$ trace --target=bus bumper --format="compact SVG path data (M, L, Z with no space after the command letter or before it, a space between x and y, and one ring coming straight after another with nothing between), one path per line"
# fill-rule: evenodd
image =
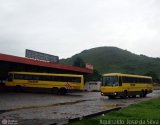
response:
M101 92L101 95L104 96L119 96L123 94L122 92L117 92L109 93L105 93Z

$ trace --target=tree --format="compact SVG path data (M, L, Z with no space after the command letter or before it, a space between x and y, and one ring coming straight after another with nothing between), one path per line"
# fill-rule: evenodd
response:
M160 81L159 76L158 78L158 74L154 73L156 72L151 71L143 75L150 76L153 78L153 81L159 83Z
M101 76L99 72L97 70L93 70L93 74L91 74L85 75L85 81L100 81L101 80ZM85 68L85 63L83 59L79 57L78 57L76 58L75 58L73 62L73 66L84 68Z
M73 66L84 68L85 68L85 63L83 59L79 57L78 57L76 58L75 58L73 62Z
M101 75L97 70L93 70L93 74L91 74L87 75L85 81L100 81L102 76Z

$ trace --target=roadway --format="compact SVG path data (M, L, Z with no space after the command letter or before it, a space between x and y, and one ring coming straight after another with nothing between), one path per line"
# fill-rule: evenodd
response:
M85 116L100 112L101 112L116 108L122 108L132 104L158 97L160 96L160 90L155 90L152 94L148 94L146 98L140 98L140 97L124 99L108 99L108 97L101 96L99 92L91 92L75 93L64 95L65 96L59 95L54 95L46 93L22 93L6 92L0 93L0 119L14 120L19 124L29 125L30 124L38 124L36 123L44 124L48 125L54 122L58 122L60 123L62 122L67 123L69 119L79 118L83 118Z

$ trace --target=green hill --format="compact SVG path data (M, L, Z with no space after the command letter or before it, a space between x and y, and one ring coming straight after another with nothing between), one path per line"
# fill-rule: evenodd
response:
M60 63L65 64L72 65L74 61L77 57L79 57L83 59L85 63L88 63L93 64L94 68L95 69L99 71L101 73L106 73L117 72L126 73L141 74L145 74L149 72L153 72L159 75L160 77L160 58L154 58L148 57L144 55L137 55L126 50L123 50L119 48L113 47L97 47L99 48L94 48L87 50L85 50L80 53L75 55L70 58L64 59L61 60Z

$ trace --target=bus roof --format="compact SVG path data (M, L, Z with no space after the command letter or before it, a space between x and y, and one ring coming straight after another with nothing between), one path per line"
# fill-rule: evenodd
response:
M116 73L106 73L108 74L103 74L103 76L126 76L133 77L146 78L151 78L149 79L153 78L149 76L145 76L139 75L130 74Z
M66 76L80 77L84 75L71 74L66 74L52 73L43 73L29 72L10 72L8 73L19 74L26 74L30 75L28 74L33 75L52 75L55 76L53 75L59 76L63 76L61 75Z

